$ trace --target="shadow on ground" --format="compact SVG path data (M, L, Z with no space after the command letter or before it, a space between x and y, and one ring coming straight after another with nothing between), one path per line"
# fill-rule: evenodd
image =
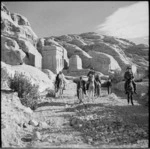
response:
M147 103L148 99L148 95L144 98L140 98L142 97L138 94L133 94L133 103L134 101L134 100L138 102L139 104L144 106L148 106L148 101ZM127 100L127 95L122 91L116 90L118 89L113 89L113 91L118 97L122 98L126 98ZM147 98L147 99L146 100L146 98Z
M65 106L65 103L61 102L42 102L44 103L40 103L36 106L38 107L49 106Z

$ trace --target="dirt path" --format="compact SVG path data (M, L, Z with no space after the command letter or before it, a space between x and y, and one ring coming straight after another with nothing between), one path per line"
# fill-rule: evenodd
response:
M77 104L76 89L75 84L71 83L69 84L68 84L67 88L64 92L64 98L65 102L61 99L47 98L47 102L46 100L42 102L36 110L35 113L34 117L37 121L41 121L41 122L45 121L50 126L47 128L43 128L38 130L40 133L42 137L41 141L34 141L27 145L27 146L34 147L77 147L81 148L82 147L86 148L99 147L129 147L128 145L124 146L117 146L114 144L108 144L108 142L102 142L99 144L97 143L93 144L88 142L84 137L82 131L79 131L70 126L70 121L69 121L71 117L78 115L77 113L80 113L80 109L84 109L84 105L79 105ZM100 98L95 99L94 103L87 103L88 108L87 109L87 115L99 113L99 116L104 117L109 117L108 114L112 114L113 116L119 114L118 118L122 118L124 121L128 120L128 123L132 123L136 124L141 125L143 124L143 120L146 125L148 130L148 109L144 108L136 101L134 101L135 106L132 106L127 104L127 100L122 96L117 97L116 94L107 95L106 89L105 91L103 88L102 93L102 97ZM145 148L147 144L143 144L135 145L135 142L132 146L130 143L130 147L139 147L144 146ZM88 112L89 108L91 110ZM67 103L67 107L66 105L65 103Z

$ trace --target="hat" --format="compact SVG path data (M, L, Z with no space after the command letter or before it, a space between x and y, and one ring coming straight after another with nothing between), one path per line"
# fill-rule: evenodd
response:
M127 66L127 69L131 69L131 66Z
M91 67L91 70L94 70L94 67Z

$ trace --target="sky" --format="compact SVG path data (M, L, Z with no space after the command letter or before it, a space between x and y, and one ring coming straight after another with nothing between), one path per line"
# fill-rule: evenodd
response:
M10 12L18 13L26 17L30 23L33 30L36 33L38 37L59 36L69 34L78 34L88 32L95 32L112 36L129 39L137 44L142 43L148 44L149 30L148 1L86 1L55 1L39 1L35 2L31 1L20 1L12 2L3 2L6 6Z

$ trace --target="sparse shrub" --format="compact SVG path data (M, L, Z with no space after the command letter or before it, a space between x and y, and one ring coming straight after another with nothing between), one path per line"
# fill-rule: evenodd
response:
M39 98L38 87L38 86L33 84L32 86L31 82L32 81L23 75L25 74L21 74L15 73L14 77L10 77L9 79L9 83L10 87L13 91L18 92L18 97L19 97L21 102L24 106L29 107L33 110L34 110L36 105L37 105L37 99Z
M123 77L120 71L115 71L113 75L112 76L112 82L114 83L118 83L122 81L123 81Z
M1 68L1 87L5 86L3 87L5 87L7 83L8 77L8 73L6 69L7 68Z

